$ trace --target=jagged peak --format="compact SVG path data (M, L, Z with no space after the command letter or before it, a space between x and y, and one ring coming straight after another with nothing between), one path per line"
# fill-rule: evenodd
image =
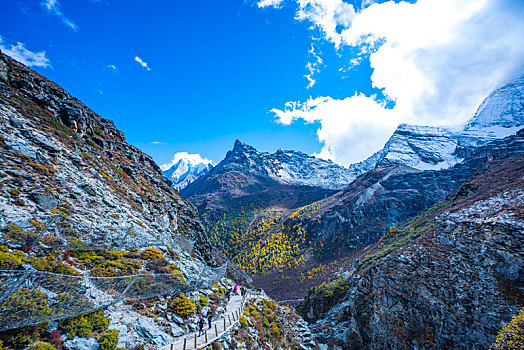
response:
M241 140L236 139L232 150L233 153L244 153L247 151L256 152L256 149L253 147L247 144L240 141Z

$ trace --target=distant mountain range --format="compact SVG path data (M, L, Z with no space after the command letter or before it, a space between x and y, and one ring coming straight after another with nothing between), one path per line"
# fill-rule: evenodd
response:
M206 174L180 191L183 195L190 198L200 211L207 210L220 213L233 212L242 207L253 207L262 208L274 205L291 208L309 203L323 198L333 193L338 189L345 187L349 170L332 162L309 156L301 152L279 150L273 154L259 152L254 148L237 140L232 149L220 163Z
M237 140L232 149L221 163L221 169L230 169L224 163L245 161L241 167L243 171L273 180L282 185L308 186L330 190L340 190L352 182L360 175L371 170L396 164L402 164L418 170L437 170L449 168L463 161L465 156L471 149L514 133L524 126L524 77L520 77L496 90L485 99L475 114L463 129L457 130L437 127L400 124L383 148L368 158L346 168L331 161L314 157L298 151L288 150L279 150L273 154L259 151L252 147ZM171 179L175 188L181 190L202 176L208 173L212 167L209 162L196 162L182 157L179 162L164 170L164 175ZM198 188L202 184L198 184L185 192L190 197L200 193ZM206 192L220 189L206 187ZM231 157L231 153L239 156L241 152L243 156Z
M181 190L181 194L195 204L210 232L212 242L250 273L270 275L266 283L255 277L255 281L276 297L296 292L296 298L302 297L308 288L298 287L296 281L285 285L290 288L279 287L281 292L272 290L272 280L282 277L272 275L274 257L264 254L285 241L292 246L301 246L298 250L280 252L286 259L297 258L307 250L307 260L319 262L326 258L343 255L375 243L393 225L408 221L425 210L445 199L447 195L456 190L474 173L479 165L486 160L483 147L517 131L523 127L523 96L524 78L519 78L495 91L484 101L468 124L461 130L401 124L384 147L366 160L345 168L333 162L320 159L295 151L280 150L272 154L261 152L237 140L233 148L216 167ZM517 156L521 149L503 151ZM303 242L298 240L297 232L303 233ZM297 271L289 270L283 279Z
M200 177L206 174L213 168L214 164L209 160L203 158L197 154L189 154L185 152L179 152L174 156L172 165L165 165L161 166L164 175L172 181L172 186L179 191Z

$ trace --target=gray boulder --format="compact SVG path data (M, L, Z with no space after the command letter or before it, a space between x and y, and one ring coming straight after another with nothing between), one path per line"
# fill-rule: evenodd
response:
M99 350L100 348L98 341L96 339L92 338L87 339L85 338L76 337L75 339L65 341L65 344L68 349L75 350Z
M172 342L173 338L162 330L161 330L159 326L154 323L148 318L142 316L138 317L136 322L133 326L134 329L141 337L149 340L160 346L162 346Z

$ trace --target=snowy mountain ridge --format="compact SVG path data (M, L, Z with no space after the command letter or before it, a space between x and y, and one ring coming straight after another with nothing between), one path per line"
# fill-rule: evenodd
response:
M424 126L400 124L383 148L368 158L358 163L349 166L354 178L372 169L389 166L400 163L421 170L437 170L449 168L463 160L463 150L470 150L494 140L514 134L524 126L524 76L521 76L491 93L482 103L475 114L462 130L453 130L441 127Z
M261 175L267 176L283 184L312 186L327 189L341 189L348 185L353 179L352 174L350 170L329 160L320 159L299 151L278 149L275 153L261 152L248 145L236 140L235 144L232 151L226 155L226 159L240 157L245 157L251 168Z
M190 154L186 152L177 152L173 158L171 164L166 164L161 166L164 175L172 181L172 185L175 189L180 190L184 188L189 184L193 182L200 177L204 175L212 169L214 165L212 161L202 157L198 154Z
M473 117L467 124L464 129L469 131L474 130L490 128L500 129L502 128L506 129L521 128L524 124L524 75L497 89L488 96L482 103ZM498 137L505 137L501 135Z

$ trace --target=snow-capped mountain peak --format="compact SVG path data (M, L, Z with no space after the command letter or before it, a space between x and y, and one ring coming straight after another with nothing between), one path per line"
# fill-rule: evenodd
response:
M233 149L226 156L225 160L227 163L234 162L245 165L245 170L249 169L250 172L269 177L284 184L312 186L327 189L342 189L353 180L353 177L348 169L329 160L314 157L299 151L280 149L274 153L260 152L251 146L236 140Z
M190 154L186 152L177 152L174 156L170 164L165 164L161 166L164 176L168 177L173 183L173 187L178 190L180 190L201 176L207 173L214 165L212 161L203 157L199 154Z
M464 152L499 138L505 137L515 133L524 126L524 76L521 76L491 93L482 103L475 114L462 130L451 130L446 128L400 124L383 148L365 160L349 166L355 177L368 171L376 168L398 164L404 164L420 170L438 170L450 167L462 161Z
M488 96L482 103L475 114L466 125L464 130L473 132L481 130L492 133L497 137L504 137L514 133L524 126L524 75L497 89Z

